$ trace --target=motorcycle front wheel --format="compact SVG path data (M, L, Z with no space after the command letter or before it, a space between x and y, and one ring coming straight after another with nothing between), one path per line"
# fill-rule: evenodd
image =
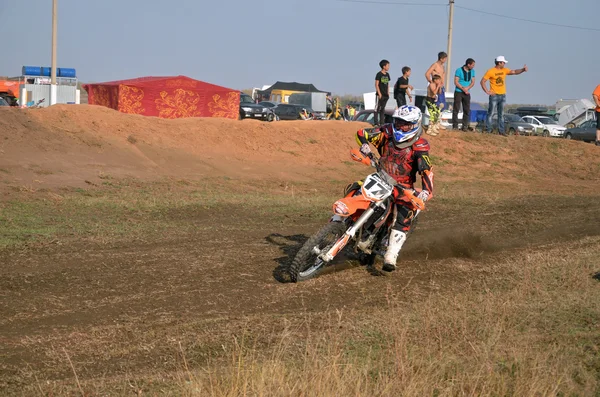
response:
M325 264L323 260L319 258L317 252L327 252L346 231L348 227L342 222L330 222L320 229L318 232L308 239L296 255L289 269L290 278L294 282L305 281L318 275L323 269Z

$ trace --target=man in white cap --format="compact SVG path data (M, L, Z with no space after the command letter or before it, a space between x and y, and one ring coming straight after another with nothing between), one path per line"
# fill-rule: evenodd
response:
M482 88L489 96L489 103L486 127L487 131L492 131L492 117L497 109L498 126L500 135L506 136L503 115L503 111L506 100L506 90L505 79L507 75L517 75L529 70L525 64L522 69L512 70L504 67L507 62L504 56L499 56L495 58L495 66L487 71L480 82ZM490 81L490 88L486 88L486 81Z

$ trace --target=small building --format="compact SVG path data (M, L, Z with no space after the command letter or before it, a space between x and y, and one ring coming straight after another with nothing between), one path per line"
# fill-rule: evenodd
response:
M21 106L27 106L38 105L44 107L50 106L51 74L51 67L27 66L23 66L21 76L12 79L20 82L18 99ZM77 88L77 81L76 70L72 68L57 68L56 75L56 104L79 104L79 91Z
M99 83L84 84L83 88L88 92L88 104L105 106L126 113L160 117L170 119L190 117L220 117L237 119L239 114L240 91L204 82L180 75L179 76L145 77L133 79Z

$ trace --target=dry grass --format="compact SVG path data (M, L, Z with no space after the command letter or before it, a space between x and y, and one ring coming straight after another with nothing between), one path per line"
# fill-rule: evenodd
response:
M277 343L265 351L245 342L243 336L236 338L228 361L217 360L200 370L188 370L181 385L181 394L197 396L519 396L594 395L599 392L600 360L598 353L600 310L600 286L589 275L600 266L597 256L600 238L593 238L571 247L568 251L558 248L542 252L529 252L492 264L496 277L485 284L474 283L458 294L432 293L421 302L401 303L391 295L387 309L347 313L331 311L328 325L314 324L309 315L298 325L288 327Z
M441 256L445 274L425 269L401 269L395 278L407 277L403 289L389 287L385 301L368 306L350 308L334 303L322 312L309 307L295 312L262 313L211 317L206 323L177 310L146 326L130 325L74 326L61 334L34 334L23 345L50 364L42 371L24 366L14 380L30 383L11 385L0 380L0 390L19 391L19 395L79 395L268 396L591 396L600 394L600 284L589 276L600 270L600 236L591 230L586 238L543 246L537 229L562 230L543 212L557 206L525 204L536 197L515 197L510 202L492 190L482 197L471 196L467 190L449 188L436 200L437 211L446 215L438 221L484 224L496 235L511 237L515 233L537 240L483 257ZM14 253L26 244L57 239L65 243L108 243L121 240L125 243L146 238L152 242L181 238L202 227L215 228L214 224L244 214L244 223L234 222L237 231L279 227L297 229L300 221L313 225L327 218L330 202L338 196L339 188L317 191L310 185L293 185L245 186L245 194L235 194L240 189L237 181L201 184L187 181L147 184L104 177L102 189L31 193L37 198L0 204L0 248ZM339 285L330 285L340 278L326 276L297 286L279 285L263 293L267 299L326 289L324 296L333 299L337 289L355 282L350 276ZM429 289L410 281L417 270L430 274ZM128 360L139 360L142 351L149 363L128 366ZM472 277L469 282L451 279L459 271ZM470 210L474 215L453 218L452 213ZM573 214L565 213L578 227L585 224ZM597 220L597 212L582 212L585 219ZM199 331L209 322L214 328L208 335ZM65 311L71 310L69 301L61 301ZM108 295L112 305L122 297ZM79 285L71 277L69 289ZM258 244L254 256L266 247ZM171 281L181 284L176 273ZM120 366L134 370L114 371ZM137 295L123 298L135 302ZM149 300L154 291L145 291Z

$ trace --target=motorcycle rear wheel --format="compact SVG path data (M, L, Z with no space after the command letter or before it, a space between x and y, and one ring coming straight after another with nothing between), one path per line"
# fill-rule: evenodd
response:
M347 228L343 222L330 222L323 227L315 234L308 239L296 255L289 269L290 278L294 282L304 281L316 277L323 270L325 263L319 258L317 253L313 252L316 246L323 253L328 251L342 235L346 232Z

